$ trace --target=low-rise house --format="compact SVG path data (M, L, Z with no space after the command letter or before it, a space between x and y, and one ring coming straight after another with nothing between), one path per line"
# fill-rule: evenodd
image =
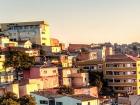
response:
M60 53L61 51L61 47L59 46L51 46L51 52L54 53Z
M15 83L10 83L12 84L7 84L5 85L0 87L0 96L4 95L6 92L12 92L16 94L18 98L19 96L19 84Z
M71 75L75 73L77 73L77 68L65 68L62 70L63 84L63 85L68 86L72 87L70 86L72 86L72 82L70 76Z
M67 55L62 54L64 55L61 54L60 57L60 61L62 65L63 68L72 67L73 65L73 58L75 57Z
M74 88L74 93L75 95L84 94L92 96L98 98L98 88L96 87L92 87L88 86L86 87Z
M31 57L41 56L40 55L40 51L37 49L29 49L24 52L29 55Z
M5 60L5 55L1 54L0 57L0 72L1 72L5 71L4 66L3 67Z
M80 52L77 57L77 60L80 61L91 60L98 59L98 56L96 51L87 51L85 52Z
M86 48L90 47L90 45L84 44L69 44L68 49L69 52L75 52L81 49L82 48Z
M27 48L32 48L32 44L30 40L21 40L23 41L18 41L18 47Z
M0 85L3 86L3 85L12 83L14 80L14 74L15 76L14 69L11 67L4 69L0 74Z
M17 47L18 45L18 43L13 41L9 41L11 40L6 36L2 35L4 36L0 36L0 48L3 49L7 47Z
M20 97L26 95L30 95L31 92L38 91L39 90L38 85L39 84L34 83L30 83L28 84L20 84L19 89L19 93Z
M68 96L56 94L50 94L44 91L40 91L38 92L34 92L30 94L34 97L35 97L35 98L37 105L42 105L42 104L46 105L44 104L53 105L100 105L100 103L99 99L96 98L89 95L81 95L83 94L79 95L72 95Z
M76 68L66 68L62 70L63 81L63 85L64 85L72 87L82 87L90 85L89 84L88 73L78 73L78 69Z
M71 74L69 77L71 78L72 87L76 87L74 88L78 87L82 87L90 85L89 84L89 80L88 73L73 73L75 74Z
M30 77L31 79L40 78L43 80L45 88L52 88L60 86L59 85L59 80L58 67L54 67L40 66L34 66L36 67L32 67L30 71Z
M90 71L96 71L103 72L104 66L104 61L102 60L87 60L85 61L81 61L77 62L76 66L77 64L77 68L78 66L81 70Z
M38 49L26 48L18 47L14 47L9 50L15 51L19 51L24 52L30 56L31 57L32 57L40 56L40 50Z

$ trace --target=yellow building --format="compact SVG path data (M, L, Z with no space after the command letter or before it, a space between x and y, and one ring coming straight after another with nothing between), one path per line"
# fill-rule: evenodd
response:
M9 36L10 40L16 41L27 40L32 40L30 41L34 44L38 44L41 45L50 46L50 35L49 26L47 22L43 21L35 21L31 22L25 22L9 23L2 23L1 26L1 30L5 32L5 34Z
M5 55L0 55L0 72L6 71L4 69L4 65L3 67L5 60Z
M60 53L61 51L61 47L59 46L51 46L51 52L54 53Z
M19 88L19 93L20 97L26 95L30 95L31 92L38 91L38 88L37 84L26 84L24 85L20 85Z
M18 43L13 41L10 41L8 37L4 36L1 36L0 39L0 48L2 48L2 49L6 47L17 47Z
M107 56L105 63L105 65L104 78L108 80L108 85L112 87L113 87L113 89L116 93L129 94L133 94L140 95L140 59L135 57L133 57L129 55L109 55L111 56Z

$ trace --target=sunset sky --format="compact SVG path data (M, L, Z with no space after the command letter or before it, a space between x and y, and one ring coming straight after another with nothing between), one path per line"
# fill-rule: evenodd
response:
M49 24L50 26L51 36L59 39L60 41L68 43L96 43L109 42L116 43L114 42L121 43L130 43L136 41L140 42L140 0L0 0L0 23L4 22L12 22L42 20L46 20Z

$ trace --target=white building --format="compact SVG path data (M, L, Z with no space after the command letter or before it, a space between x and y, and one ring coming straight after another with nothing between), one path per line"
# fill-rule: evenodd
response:
M52 94L49 94L44 91L39 91L41 92L34 92L30 94L34 97L35 97L35 98L37 105L100 105L100 101L97 99L91 96L87 95L77 95L67 96L55 94L56 95Z
M26 22L10 23L2 23L1 25L1 29L5 34L9 36L10 39L14 41L29 40L34 44L36 44L50 46L50 38L49 25L44 21L34 21L32 22Z

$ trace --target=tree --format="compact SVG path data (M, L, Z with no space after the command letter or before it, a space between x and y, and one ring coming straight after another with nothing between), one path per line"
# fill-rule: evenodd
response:
M4 67L6 68L9 67L13 67L15 70L17 78L18 80L18 73L20 70L29 69L34 63L34 57L29 57L26 53L19 51L14 51L10 50L6 52L5 55L6 59L4 63Z
M95 86L99 87L98 88L98 92L100 92L102 88L103 84L103 74L99 72L89 71L89 81L90 85Z
M74 92L73 88L66 86L60 86L57 92L59 94L73 94Z
M0 98L0 105L21 105L18 103L18 99L16 95L17 94L15 94L11 92L8 92L6 93L2 96Z
M19 99L20 105L36 105L35 99L31 96L30 95L27 95L23 96Z

